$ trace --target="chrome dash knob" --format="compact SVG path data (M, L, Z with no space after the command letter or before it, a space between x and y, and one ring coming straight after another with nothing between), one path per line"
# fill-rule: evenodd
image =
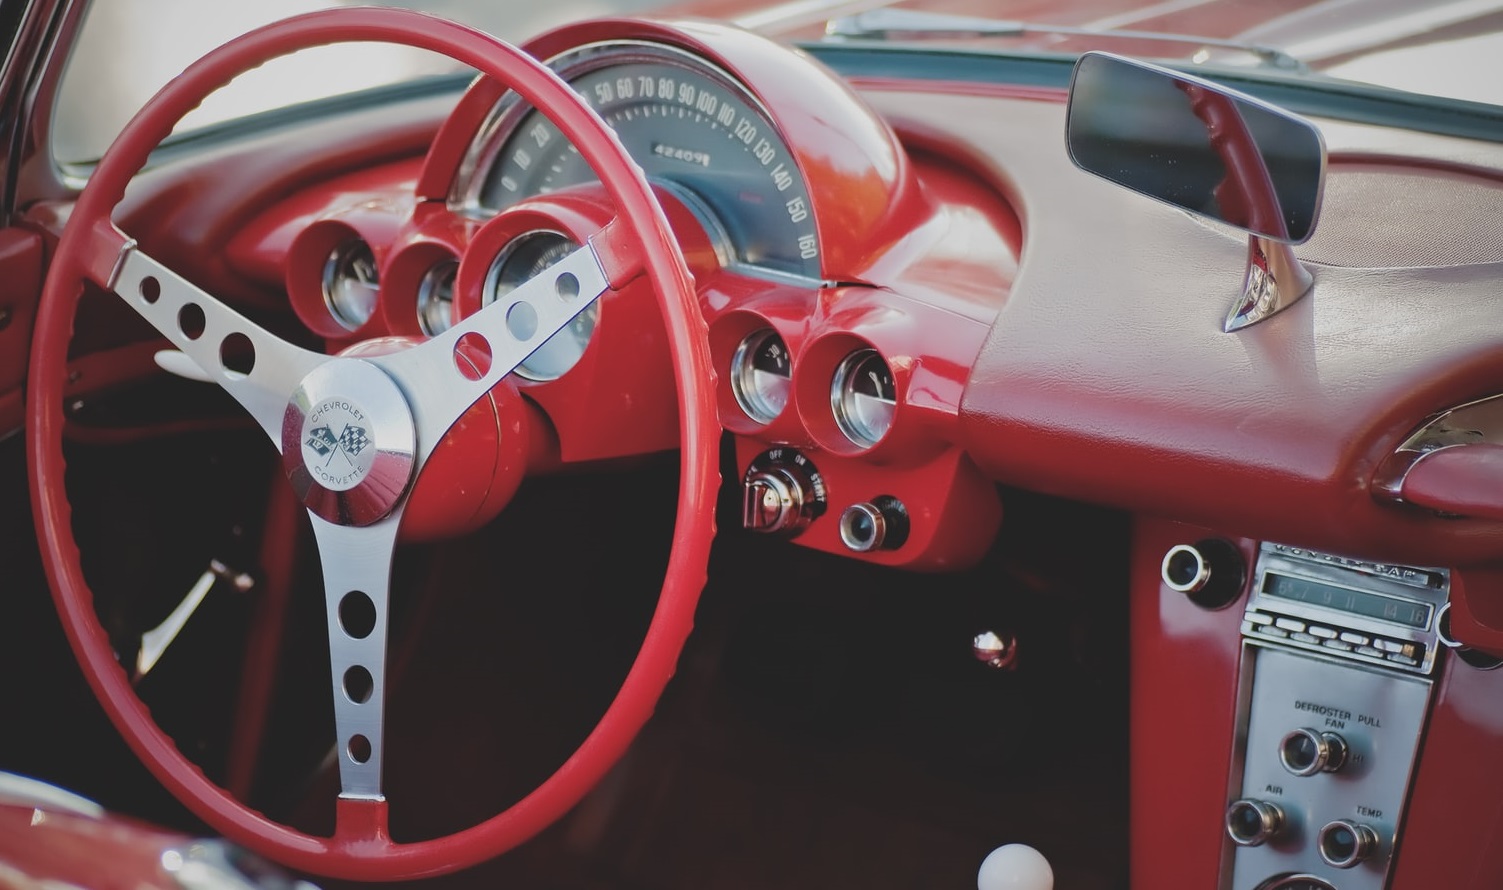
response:
M994 669L1009 669L1014 666L1017 656L1017 640L1011 633L999 633L988 630L973 636L973 655L977 660Z
M1225 815L1225 823L1228 835L1239 846L1260 846L1277 836L1285 824L1285 817L1281 808L1269 802L1252 799L1240 799L1230 804Z
M1369 859L1379 850L1380 842L1375 830L1367 825L1346 820L1337 820L1326 824L1320 830L1317 837L1317 849L1322 860L1335 868L1351 868Z
M1346 764L1349 746L1339 734L1301 727L1288 733L1281 740L1279 746L1279 759L1284 768L1296 776L1311 776L1323 772L1336 772Z

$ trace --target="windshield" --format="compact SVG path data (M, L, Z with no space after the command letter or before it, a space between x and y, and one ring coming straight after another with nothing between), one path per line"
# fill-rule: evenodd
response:
M731 20L784 39L825 39L828 21L844 17L860 26L862 16L897 9L951 18L912 19L902 30L856 35L861 39L983 49L1077 53L1090 48L1210 66L1268 66L1308 72L1448 98L1503 104L1503 78L1493 73L1503 27L1503 0L1156 0L905 0L787 0L778 4L748 0L562 0L524 5L493 0L411 0L396 4L457 19L517 43L564 22L612 14L696 14ZM96 159L135 110L160 86L214 46L255 27L300 12L355 3L359 0L259 0L253 3L215 3L209 15L202 0L94 0L61 86L52 136L54 155L64 162ZM343 45L299 54L240 78L183 121L180 131L304 101L456 70L452 62L422 51L379 45ZM1023 23L1027 28L957 29L955 15ZM1078 34L1082 31L1116 33L1109 37Z

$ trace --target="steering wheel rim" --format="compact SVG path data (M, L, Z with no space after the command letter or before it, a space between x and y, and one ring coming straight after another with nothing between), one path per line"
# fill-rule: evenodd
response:
M388 881L436 875L464 868L516 847L562 816L597 783L645 724L677 663L705 577L713 526L719 432L708 343L690 274L646 180L610 130L568 86L544 66L497 38L430 15L397 9L338 8L301 15L247 33L203 57L163 89L132 119L100 162L77 202L57 248L38 310L29 372L27 445L32 503L49 584L70 644L96 696L133 751L175 796L217 830L263 855L297 869L336 878ZM426 841L395 843L387 833L387 801L340 796L333 837L307 835L249 808L209 780L156 725L121 667L94 610L70 521L62 443L66 355L78 303L86 278L110 290L131 245L109 218L130 179L180 119L213 91L245 71L298 50L339 42L389 42L438 52L514 89L556 123L588 160L617 208L617 218L590 242L612 288L644 272L652 283L664 315L680 399L681 469L676 523L664 586L640 651L614 700L578 749L544 782L512 807L468 829Z

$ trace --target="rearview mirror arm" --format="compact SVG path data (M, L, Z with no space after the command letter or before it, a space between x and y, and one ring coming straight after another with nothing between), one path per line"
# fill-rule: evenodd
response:
M1313 276L1294 254L1289 244L1253 235L1249 237L1248 262L1240 298L1231 307L1223 324L1224 333L1232 333L1270 317L1293 304L1310 291L1313 284Z

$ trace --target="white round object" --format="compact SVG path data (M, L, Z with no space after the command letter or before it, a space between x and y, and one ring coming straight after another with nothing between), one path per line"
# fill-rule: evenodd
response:
M1052 869L1045 857L1034 848L1021 844L1008 844L995 849L983 861L978 872L978 890L1053 890L1054 880Z

